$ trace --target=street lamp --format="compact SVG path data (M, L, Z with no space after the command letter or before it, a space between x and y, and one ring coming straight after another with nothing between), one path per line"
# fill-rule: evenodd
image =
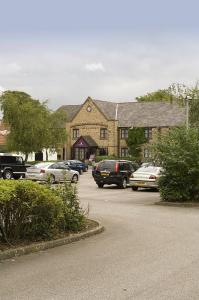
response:
M187 95L185 98L186 108L186 128L188 131L189 127L189 101L192 100L191 96Z

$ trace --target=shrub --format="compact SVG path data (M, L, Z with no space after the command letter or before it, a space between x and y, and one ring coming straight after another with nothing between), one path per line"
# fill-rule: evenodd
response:
M85 214L81 207L78 199L76 186L70 185L72 184L65 181L63 185L60 185L54 190L57 195L62 199L63 203L63 212L64 218L61 220L60 225L60 229L64 231L70 230L74 231L78 231L79 230L83 227L85 219Z
M170 131L157 142L154 147L155 155L156 155L155 159L158 159L161 163L163 167L163 176L160 178L159 183L161 198L165 201L199 201L199 134L197 129L191 129L187 130L184 128L177 128Z
M0 239L5 241L5 239L10 241L22 239L30 239L50 237L57 231L58 225L63 216L63 203L61 198L56 195L53 191L44 186L28 181L1 180L0 189L0 227L1 231L0 235Z

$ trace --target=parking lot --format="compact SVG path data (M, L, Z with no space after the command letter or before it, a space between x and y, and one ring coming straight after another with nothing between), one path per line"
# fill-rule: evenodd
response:
M199 299L199 210L195 208L184 208L155 206L154 202L159 201L159 193L155 191L143 190L135 192L130 189L119 189L114 186L106 186L102 189L97 188L90 171L81 175L78 185L79 195L82 206L89 209L89 217L101 222L106 228L105 233L68 245L29 255L0 263L0 300L25 299L44 299L48 300L67 299L103 299L141 299L145 300L176 299Z

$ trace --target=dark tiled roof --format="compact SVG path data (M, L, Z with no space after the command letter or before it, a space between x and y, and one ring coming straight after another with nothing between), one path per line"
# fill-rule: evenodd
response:
M67 116L67 120L68 122L72 121L73 118L78 111L82 105L65 105L61 106L58 110L64 110L66 112Z
M185 108L180 107L177 105L164 102L128 102L118 103L106 101L98 100L92 100L95 104L105 116L109 120L118 120L119 127L162 127L175 126L182 125L185 121ZM83 105L66 105L59 108L65 110L68 116L68 121L70 122L81 107Z
M97 143L96 143L92 137L88 135L89 136L82 136L82 137L90 147L98 147Z
M107 119L111 120L115 120L116 109L117 103L106 101L98 100L94 100L93 98L93 101L106 117Z
M119 127L154 127L175 126L182 125L185 121L185 109L177 105L168 103L160 102L130 102L126 103L118 103L118 117Z

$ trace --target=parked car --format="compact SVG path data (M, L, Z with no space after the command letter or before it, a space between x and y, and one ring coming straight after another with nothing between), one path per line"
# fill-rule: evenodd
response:
M158 189L158 180L161 175L162 169L163 168L155 166L149 165L145 165L136 170L131 176L130 179L130 185L131 185L133 190L136 191L137 191L139 187L144 188L154 188Z
M25 177L26 170L29 165L24 162L22 157L18 155L6 154L1 154L0 157L0 177L4 178L5 179L10 179L15 178L13 179L18 179L22 177Z
M95 168L92 173L93 176L95 181L99 188L104 188L102 187L106 184L110 185L111 184L115 184L119 187L122 188L126 188L129 181L131 175L135 170L131 162L130 161L122 160L104 160L99 162Z
M72 170L67 166L63 163L57 163L41 162L43 163L38 163L28 168L26 173L25 178L28 179L36 181L48 181L48 179L51 183L60 182L67 180L76 183L79 179L79 172Z
M75 170L79 172L81 175L84 171L88 170L88 166L80 161L76 160L67 160L62 162L69 167L71 168L69 169Z

